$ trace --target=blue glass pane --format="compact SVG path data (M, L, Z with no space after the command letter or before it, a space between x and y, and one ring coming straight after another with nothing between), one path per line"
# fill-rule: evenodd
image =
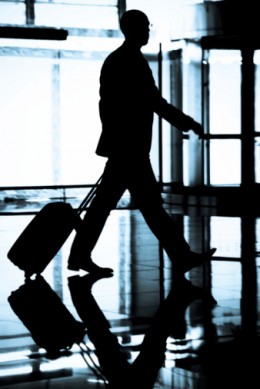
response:
M260 137L257 137L255 140L255 179L256 183L260 183Z
M256 221L256 253L258 253L257 257L258 261L257 265L260 267L260 218L257 218Z
M188 139L184 139L183 142L183 181L184 185L189 185L189 156Z
M232 140L234 139L222 140L217 139L210 141L210 185L239 185L241 182L241 144L240 140Z
M4 186L69 185L75 184L82 185L95 182L103 170L106 160L97 156L95 151L101 130L101 125L98 108L99 94L99 79L101 66L108 53L108 47L101 41L95 51L59 50L59 59L56 52L41 41L33 42L26 41L27 46L22 42L15 40L15 47L8 47L0 48L0 114L1 118L0 133L1 138L0 147L0 165L5 168L0 169L0 185ZM151 157L152 161L158 161L157 146L156 151ZM119 46L120 42L113 41L113 45ZM154 60L152 66L157 64Z
M93 28L106 29L118 29L118 18L117 7L88 6L79 4L57 4L53 3L47 4L40 3L35 5L35 21L36 25L52 26L59 27L84 28L89 29Z
M60 114L61 164L62 168L61 175L61 182L68 184L84 184L88 182L95 182L102 171L104 163L104 159L96 156L95 151L101 130L101 125L98 108L99 94L99 74L103 60L84 60L68 59L61 62L60 71Z
M74 59L57 61L46 57L40 58L34 57L32 49L32 57L0 56L0 103L1 121L0 134L1 138L0 149L0 164L6 168L0 170L0 182L2 186L12 186L68 184L84 184L96 181L103 168L104 160L96 156L95 151L96 145L101 129L98 111L98 87L100 66L103 60L100 56L99 61Z
M260 86L260 50L257 50L254 55L255 73L255 131L256 131L260 132Z
M210 126L210 132L214 134L237 134L241 132L241 119L240 115L241 103L241 79L240 74L241 58L240 51L224 50L212 50L209 57L210 69L209 83L210 87L210 100L209 104Z
M217 247L217 256L221 257L234 258L241 258L241 218L237 217L224 217L215 216L211 217L210 232L211 238L210 247Z
M1 120L1 131L0 158L1 166L6 167L0 170L0 179L1 185L38 185L52 183L52 163L51 130L52 105L51 98L51 68L50 63L34 58L0 57L0 91L5 92L0 94Z
M8 2L4 1L0 1L0 24L4 24L23 25L25 24L25 18L26 14L25 9L25 2L11 1Z

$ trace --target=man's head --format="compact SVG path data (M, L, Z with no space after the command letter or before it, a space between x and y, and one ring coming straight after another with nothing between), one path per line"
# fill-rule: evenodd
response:
M124 35L126 40L140 47L147 44L149 39L149 33L150 29L149 27L150 23L146 14L141 11L137 10L130 10L125 12L122 16L120 20L120 26L121 30Z

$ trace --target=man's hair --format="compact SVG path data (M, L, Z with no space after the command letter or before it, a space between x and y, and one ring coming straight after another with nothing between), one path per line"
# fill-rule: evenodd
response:
M133 9L128 11L127 11L121 16L120 23L120 28L124 35L126 35L134 29L139 29L137 28L142 27L148 23L149 23L148 18L145 13L139 10Z

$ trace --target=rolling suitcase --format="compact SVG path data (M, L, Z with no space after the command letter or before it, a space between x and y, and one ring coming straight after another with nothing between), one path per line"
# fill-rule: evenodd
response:
M60 249L73 230L77 230L81 223L80 214L90 202L95 194L96 188L100 181L102 175L76 210L69 203L61 202L55 202L49 203L43 207L31 221L19 236L6 255L11 261L15 265L25 272L25 277L29 278L34 274L40 274L46 267Z
M23 285L9 295L8 301L12 309L30 333L31 337L38 346L46 350L50 357L54 357L59 356L60 352L68 350L75 344L79 344L83 341L86 334L85 325L80 321L76 320L64 304L58 295L40 274L34 279L27 279Z

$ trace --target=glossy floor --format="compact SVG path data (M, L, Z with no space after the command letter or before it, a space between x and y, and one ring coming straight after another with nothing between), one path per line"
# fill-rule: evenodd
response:
M257 368L259 357L259 276L260 224L258 217L203 215L199 209L191 215L184 215L179 210L168 208L184 233L194 251L200 251L209 247L217 247L217 252L209 265L194 269L186 274L188 282L181 285L172 275L171 263L146 225L139 211L134 209L119 209L112 211L93 254L95 262L102 266L111 266L114 270L114 276L106 278L95 279L86 273L78 273L67 270L67 259L74 232L70 235L63 247L42 273L42 279L38 278L28 286L29 294L20 298L25 302L19 317L9 298L16 289L25 284L24 273L8 259L7 253L16 238L32 218L33 214L20 212L2 213L0 220L1 257L0 268L1 279L0 356L0 385L4 388L140 388L195 389L230 388L260 388L260 380ZM50 288L77 322L84 323L87 332L82 335L82 330L70 349L55 356L41 347L21 319L29 315L47 333L51 336L53 344L66 330L66 321L52 304L51 294L48 298L44 288ZM40 289L32 292L37 283ZM73 329L73 335L77 333L78 329ZM37 262L37 246L35 260ZM33 305L37 297L37 305Z

